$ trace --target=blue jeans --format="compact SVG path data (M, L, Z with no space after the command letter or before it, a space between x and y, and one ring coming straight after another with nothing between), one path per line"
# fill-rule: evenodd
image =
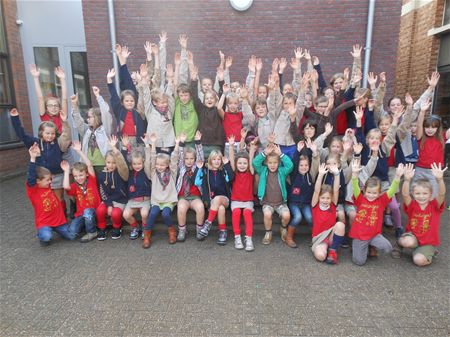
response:
M149 216L147 225L145 229L150 230L152 229L156 221L156 219L160 212L161 211L164 223L165 223L167 227L169 227L173 226L172 215L172 209L169 207L165 207L161 210L159 206L154 204L151 208Z
M52 239L53 235L53 231L57 232L60 236L67 240L73 240L76 238L77 234L76 232L72 231L72 229L68 224L64 224L59 226L53 227L47 226L39 228L37 232L37 236L39 240L44 242L48 242Z
M78 234L84 227L87 233L92 233L96 231L96 216L95 209L93 208L88 208L84 210L82 215L77 217L73 219L70 225L70 230Z
M312 217L311 206L307 204L302 204L292 203L288 205L291 213L291 220L289 224L289 226L296 227L298 227L304 217L309 227L312 227Z

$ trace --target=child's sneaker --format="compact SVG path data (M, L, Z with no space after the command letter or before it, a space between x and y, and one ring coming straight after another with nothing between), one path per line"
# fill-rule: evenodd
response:
M269 245L272 241L272 231L267 231L266 230L265 235L262 241L262 244L267 245Z
M203 240L208 236L210 228L211 228L212 224L209 220L206 220L201 228L198 232L197 234L197 238L199 241Z
M98 232L97 239L98 241L102 241L106 240L106 231L104 230L99 230Z
M338 264L338 259L336 250L330 248L328 251L328 253L326 261L327 264Z
M217 244L221 245L225 245L227 241L227 230L219 230L218 235ZM241 243L242 245L242 242Z
M346 236L345 236L340 246L342 248L346 249L350 247L350 239Z
M396 243L393 245L392 253L391 251L391 257L395 259L400 259L401 257L402 251L402 247L399 246L398 242L394 242Z
M133 240L137 239L139 236L139 232L138 228L134 227L133 227L130 234L130 239Z
M384 217L384 225L387 227L393 227L393 222L390 214L385 214Z
M245 239L245 250L248 252L254 251L254 247L252 239L252 237L246 236Z
M177 241L180 242L184 242L186 240L186 236L187 232L186 227L179 227L179 229L177 237Z
M235 238L235 248L240 250L244 248L244 246L242 242L241 236L240 235L236 235Z
M80 241L83 243L86 243L91 241L97 237L98 235L97 231L90 233L86 233L81 239Z
M122 230L120 229L114 229L112 230L112 234L111 238L114 240L120 239L121 237Z

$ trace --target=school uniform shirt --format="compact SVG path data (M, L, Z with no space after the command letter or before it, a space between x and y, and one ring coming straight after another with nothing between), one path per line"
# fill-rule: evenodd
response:
M384 192L378 199L371 201L367 200L362 193L353 201L358 210L355 219L352 224L349 234L350 238L361 240L369 240L382 233L382 226L384 210L391 200Z
M227 139L232 135L236 136L235 137L235 141L238 142L240 141L240 133L243 127L242 124L243 117L243 113L240 111L235 113L225 112L223 122L223 126L226 138Z
M72 183L70 186L70 190L66 191L68 196L72 196L76 198L76 211L75 216L78 217L82 215L85 209L92 208L96 209L99 205L101 201L98 190L96 178L95 176L88 175L87 182L83 187L76 183Z
M45 226L56 227L64 224L67 222L62 208L61 201L57 197L54 192L51 188L41 188L37 185L31 186L26 183L26 192L30 200L34 210L35 216L35 226L37 230Z
M439 233L440 217L444 209L444 201L440 207L434 198L423 211L417 202L418 201L412 200L409 206L403 203L403 208L408 217L408 223L406 226L406 232L410 232L414 234L418 240L419 246L427 245L438 246L440 245Z
M439 140L434 137L429 137L424 135L425 139L421 139L419 142L419 157L416 166L423 168L430 169L432 163L443 164L444 151L443 144ZM423 148L421 142L424 141Z
M333 202L328 209L324 211L320 209L319 202L312 209L313 226L312 231L312 238L327 230L334 226L336 223L336 206Z
M236 171L234 180L232 184L232 188L231 199L233 201L253 201L254 199L253 191L254 187L254 176L249 172L242 172Z

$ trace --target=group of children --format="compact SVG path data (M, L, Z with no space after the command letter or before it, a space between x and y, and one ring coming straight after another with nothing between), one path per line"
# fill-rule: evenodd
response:
M289 61L283 58L273 60L266 85L261 83L262 61L254 56L249 59L249 72L244 84L229 81L232 58L220 53L220 62L215 79L199 78L193 55L187 48L188 37L179 36L181 51L175 54L174 65L166 64L166 32L161 32L159 45L147 42L144 47L148 58L138 71L130 73L126 65L130 52L127 47L118 45L115 50L119 61L120 96L113 81L117 73L113 68L106 73L111 105L106 104L97 87L92 88L99 107L89 109L84 120L79 111L77 94L71 96L73 129L77 130L79 141L73 141L68 115L68 100L64 71L59 67L54 71L61 83L61 97L44 97L39 82L39 69L32 64L30 71L34 79L42 122L37 137L27 135L21 125L17 110L11 110L11 120L18 136L29 149L30 161L26 189L35 211L37 235L42 245L49 245L53 231L72 241L83 231L82 242L107 239L107 216L112 220L111 239L120 239L124 221L131 226L130 239L142 238L143 249L151 246L153 228L160 214L168 230L169 243L184 242L187 234L187 212L191 209L195 212L197 240L205 240L216 218L218 223L218 245L227 243L227 211L230 207L235 248L253 252L253 215L256 203L261 205L265 231L262 245L272 243L272 219L275 212L281 217L280 235L288 247L296 248L295 231L302 221L312 228L312 253L317 260L336 265L340 247L348 246L348 237L352 239L352 261L359 266L380 250L399 258L403 248L413 248L413 262L421 267L431 263L439 245L439 225L445 202L443 130L440 117L429 113L431 98L440 76L435 72L428 80L429 87L415 104L410 95L390 98L386 111L383 106L386 83L385 73L377 75L368 73L369 88L361 88L361 46L353 46L353 67L333 76L328 86L324 79L319 59L307 50L295 49L289 66L293 69L293 83L286 83L283 76ZM395 227L396 240L393 246L382 234L383 224ZM63 190L75 208L73 220L68 225ZM400 193L408 220L404 231L399 202ZM241 235L241 217L245 225L244 241ZM177 206L177 229L172 213ZM301 72L302 61L306 61L307 71Z

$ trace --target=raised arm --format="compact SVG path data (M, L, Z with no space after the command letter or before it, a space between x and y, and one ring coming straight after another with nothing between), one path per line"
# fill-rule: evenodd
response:
M161 84L160 86L161 90L164 90L166 79L167 56L166 44L167 38L167 32L164 31L163 30L159 36L160 39L159 44L159 48L160 68L160 80Z
M408 92L405 96L405 101L407 104L406 110L404 115L397 129L397 134L400 141L401 143L407 136L412 123L412 119L413 101L411 96Z
M96 98L101 112L101 116L102 124L104 128L107 135L107 136L111 136L114 132L113 127L113 117L110 111L109 105L108 105L100 94L100 91L98 87L94 86L92 88L94 95Z
M44 115L46 111L45 106L45 101L39 81L40 71L35 64L31 64L30 67L30 72L33 78L36 96L38 100L38 109L40 116Z
M442 168L441 164L439 163L440 164L433 163L431 166L432 173L435 178L436 178L438 185L438 192L436 197L436 201L437 201L439 208L445 201L446 189L444 179L443 181L443 176L444 172L448 169L448 167Z
M414 165L410 163L405 165L404 179L401 192L402 194L403 203L407 206L409 206L412 200L410 193L410 185L411 181L414 176L415 172Z
M68 112L68 96L67 91L66 76L64 71L62 67L61 69L59 66L55 68L55 74L58 78L60 80L61 90L61 99L60 97L61 103L61 111L60 113L62 118L66 118L67 120Z
M41 155L39 146L35 142L29 149L30 160L29 164L27 182L28 186L31 187L36 185L37 176L36 175L36 166L35 161L36 163L36 157L40 156Z
M14 108L10 110L11 121L16 134L19 139L24 143L27 148L30 148L34 143L38 141L38 139L33 137L33 136L26 134L24 130L19 117L19 113L16 108Z
M116 163L117 169L120 176L124 181L127 181L129 177L129 172L126 161L121 152L117 147L118 139L116 136L112 135L109 139L109 146L110 150L112 150Z
M70 97L71 101L72 111L72 118L74 126L77 130L80 137L80 138L84 138L85 133L88 129L88 126L84 121L79 111L78 100L78 94L75 94Z
M356 74L361 73L361 55L362 49L363 47L358 44L354 44L356 45L353 45L353 50L354 51L350 52L353 57L352 71L351 78L353 79ZM359 80L357 84L356 82L356 88L360 87L360 82Z
M86 165L87 166L89 175L95 177L95 171L93 166L91 162L84 152L82 150L81 143L78 141L73 141L72 146L72 147L77 153L80 157L81 159Z
M315 185L314 191L311 202L311 207L315 207L319 201L319 197L321 189L323 178L328 171L328 170L325 163L322 163L319 167L318 174Z
M179 43L181 48L181 52L180 54L181 60L179 74L179 83L188 83L188 69L187 50L187 46L188 38L186 35L182 34L179 37Z

